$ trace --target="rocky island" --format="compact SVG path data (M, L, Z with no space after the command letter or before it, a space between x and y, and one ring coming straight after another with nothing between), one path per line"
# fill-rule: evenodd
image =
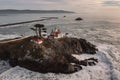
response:
M79 17L75 19L75 21L79 21L84 20L80 17Z
M35 36L31 36L20 39L9 41L5 41L7 42L0 43L0 59L5 60L9 60L10 65L14 67L15 66L20 66L28 69L31 70L43 73L51 72L58 73L72 73L78 71L82 69L82 66L80 65L87 66L92 66L97 64L98 60L94 58L91 58L79 61L78 59L71 55L74 54L78 54L76 55L85 54L92 54L90 55L96 54L97 49L94 45L89 42L88 43L85 39L81 39L69 37L65 36L60 38L53 38L58 35L55 35L61 32L58 30L60 32L55 32L53 31L50 35L50 36L46 38L42 37L41 32L42 32L41 29L45 32L46 32L46 28L44 28L44 25L38 24L37 25L36 23L35 28L31 28L32 30L36 32L36 34Z

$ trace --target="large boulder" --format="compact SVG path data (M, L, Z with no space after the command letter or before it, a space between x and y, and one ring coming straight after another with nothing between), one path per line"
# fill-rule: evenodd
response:
M34 71L46 73L46 72L65 73L71 73L79 70L83 68L79 65L82 65L87 66L88 62L86 61L91 60L93 61L88 64L90 65L95 65L95 62L97 62L97 59L92 58L84 61L80 61L71 55L74 54L83 54L81 53L95 54L97 50L95 46L92 44L88 42L84 39L71 38L65 37L57 39L42 39L43 41L43 43L39 44L32 42L31 43L31 39L34 37L29 37L27 38L15 41L5 43L1 43L0 46L0 58L3 59L9 59L10 65L12 66L16 66L18 65ZM75 64L70 64L73 63Z

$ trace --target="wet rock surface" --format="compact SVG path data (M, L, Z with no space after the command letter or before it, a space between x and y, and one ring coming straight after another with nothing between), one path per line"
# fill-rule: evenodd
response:
M43 43L41 44L37 44L33 42L31 42L31 39L34 37L29 37L27 38L11 42L5 43L1 43L0 46L0 59L9 60L9 62L11 66L15 66L19 65L19 66L27 68L27 69L35 71L44 73L48 72L61 73L72 73L78 71L82 69L81 65L85 66L89 65L90 66L96 65L97 61L98 63L97 59L92 58L88 59L87 59L80 61L73 56L71 55L73 54L77 54L79 55L84 53L89 54L95 54L97 50L95 46L95 45L92 44L88 42L84 39L70 38L66 37L55 39L43 39Z

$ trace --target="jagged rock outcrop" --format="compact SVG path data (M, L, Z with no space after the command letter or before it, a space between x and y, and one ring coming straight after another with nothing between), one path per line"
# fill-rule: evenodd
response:
M84 39L71 38L65 37L57 39L43 39L43 43L41 44L37 44L33 42L31 42L31 39L34 37L30 37L23 39L6 43L1 43L0 46L0 59L9 59L10 64L11 66L15 66L20 65L18 66L24 67L31 70L44 73L48 72L61 73L70 73L75 72L82 69L81 65L87 66L88 65L93 66L91 65L95 65L98 62L97 59L92 58L81 61L80 61L71 55L74 54L80 54L84 53L91 54L95 54L97 50L95 46L92 44L88 42Z

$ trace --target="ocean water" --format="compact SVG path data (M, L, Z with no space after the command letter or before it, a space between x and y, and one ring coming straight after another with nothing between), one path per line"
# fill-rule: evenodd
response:
M31 80L32 77L32 80L49 80L47 79L54 80L120 80L120 35L120 17L116 16L115 14L113 15L107 15L98 14L98 15L83 13L77 13L73 14L16 14L0 15L0 25L3 24L19 22L28 21L33 20L42 19L42 17L58 17L58 19L47 20L31 23L17 25L13 26L1 27L0 30L0 39L12 38L18 36L25 35L23 36L34 35L35 33L29 29L32 27L37 23L44 24L48 30L48 32L49 34L51 30L55 28L55 27L60 29L62 32L63 33L67 33L72 34L71 36L79 38L83 38L96 45L99 50L97 54L95 55L79 55L81 56L73 55L75 56L79 59L85 59L90 57L94 57L99 59L99 63L95 66L93 67L87 66L89 67L84 67L83 70L80 71L73 74L68 75L62 74L56 74L52 73L44 74L33 72L20 67L18 67L12 68L8 66L10 65L6 63L6 66L0 65L1 66L0 69L1 70L5 68L6 70L1 71L0 80ZM83 19L83 21L75 21L75 17L76 19L78 17L82 17ZM3 62L2 60L0 63L2 64ZM62 17L65 15L67 17ZM6 68L7 66L7 70Z

